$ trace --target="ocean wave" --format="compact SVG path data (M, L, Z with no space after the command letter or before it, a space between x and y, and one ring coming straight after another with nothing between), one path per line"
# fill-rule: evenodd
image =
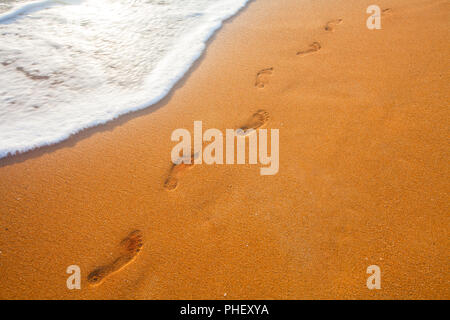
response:
M34 7L26 4L3 16L21 14L21 18L0 25L0 100L0 158L59 142L84 129L105 123L127 113L149 107L164 98L201 55L210 36L220 28L224 20L232 16L245 6L249 0L85 0L74 6L45 6L53 1L40 1L42 10L36 11Z

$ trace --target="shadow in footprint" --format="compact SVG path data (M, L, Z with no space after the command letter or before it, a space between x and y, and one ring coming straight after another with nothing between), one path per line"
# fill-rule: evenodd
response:
M273 70L275 70L271 67L272 68L267 68L260 71L257 74L255 85L256 87L260 88L264 88L267 82L268 82L268 78L273 74Z
M120 246L120 252L118 258L111 263L107 265L98 268L91 272L88 276L87 280L90 285L95 286L99 285L107 278L113 274L121 270L135 259L138 254L143 246L143 237L141 231L135 230L129 234L126 238L121 241Z
M319 51L322 47L320 43L318 42L313 42L313 43L309 45L309 48L298 52L297 53L298 56L303 56Z

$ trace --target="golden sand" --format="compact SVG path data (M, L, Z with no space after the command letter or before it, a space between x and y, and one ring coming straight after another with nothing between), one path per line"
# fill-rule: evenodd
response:
M367 8L374 1L356 0L314 1L282 0L256 0L229 22L212 39L205 54L169 97L154 107L125 116L106 125L84 131L65 142L0 161L0 299L278 299L333 298L402 299L449 298L449 104L450 3L446 0L380 0L376 2L384 10L381 30L366 29ZM260 108L271 116L265 127L280 129L280 171L275 176L260 176L260 165L196 165L178 175L176 189L164 188L173 167L170 156L174 143L169 138L177 127L192 130L194 120L202 120L205 128L240 128ZM133 230L141 230L144 244L140 253L96 286L89 285L88 275L106 264L116 261L120 242ZM67 267L71 265L81 266L82 290L67 290ZM370 264L381 267L381 290L368 290L366 269Z

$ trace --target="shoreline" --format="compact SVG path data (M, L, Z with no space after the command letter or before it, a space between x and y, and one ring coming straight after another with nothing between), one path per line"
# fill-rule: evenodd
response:
M36 146L24 151L16 151L0 158L0 167L4 165L2 162L9 163L14 163L14 159L22 155L30 154L32 158L34 153L41 154L40 149L50 148L54 146L57 146L72 138L76 141L77 135L83 135L78 139L83 139L90 136L82 133L87 130L94 130L99 127L111 124L113 125L109 129L114 128L113 122L117 122L117 125L124 123L129 119L143 115L148 114L149 109L154 109L153 112L169 101L170 97L177 88L181 88L184 82L197 67L201 62L209 45L214 39L218 32L222 29L225 24L230 23L251 4L255 0L245 0L246 2L242 7L238 9L236 13L227 18L222 20L220 27L219 28L211 30L207 40L203 42L205 47L201 53L191 62L188 67L178 78L170 87L167 93L161 97L154 97L148 101L157 100L155 103L145 103L134 107L123 113L116 116L112 119L108 120L103 120L94 125L88 125L87 127L79 129L75 132L69 134L69 136L65 138L61 138L56 142L51 142L40 146ZM167 64L167 58L160 60L160 64ZM121 117L129 116L128 118L124 119L120 123ZM133 115L138 112L142 113L139 115ZM147 76L148 78L151 74ZM57 148L52 149L56 150Z
M253 0L209 39L206 50L172 92L156 105L123 116L104 125L85 130L58 144L0 160L0 299L441 299L449 296L447 268L448 254L448 172L446 138L449 115L447 90L450 45L445 40L449 22L445 13L449 3L437 0L379 0L380 7L393 9L382 20L383 30L371 31L365 27L367 1L359 0L327 2L284 0ZM276 176L259 176L260 165L197 165L180 173L178 187L171 192L163 187L171 172L171 132L182 127L192 132L193 121L202 120L205 128L240 128L260 108L271 114L267 128L280 129L280 170ZM126 256L118 269L115 262L123 258L120 243L134 230L141 231L143 247L138 256ZM82 276L81 290L69 290L65 287L69 265L80 265ZM378 264L382 273L382 290L368 290L366 268ZM90 286L86 277L99 267L110 265L114 273L98 286ZM433 48L425 57L422 48Z

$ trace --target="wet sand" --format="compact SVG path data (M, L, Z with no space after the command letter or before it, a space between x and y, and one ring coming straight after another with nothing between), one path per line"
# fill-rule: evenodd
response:
M203 57L169 96L156 106L125 116L106 125L84 131L63 143L0 160L0 298L5 299L426 299L450 298L449 281L449 103L450 3L445 0L380 0L377 4L386 11L382 16L382 30L369 30L366 26L368 0L310 1L284 0L256 0L230 21L213 37ZM169 140L174 129L183 128L193 131L193 121L202 120L204 128L240 128L257 110L265 110L271 119L264 127L280 130L280 170L276 176L260 176L261 165L194 165L178 171L176 188L169 190L164 186L174 169L169 156L176 143ZM81 290L68 290L66 268L71 265L80 265L82 277ZM381 267L381 290L368 290L366 268L372 264ZM113 266L99 285L92 285L87 277L103 266ZM123 241L134 230L140 230L140 239L125 245Z

